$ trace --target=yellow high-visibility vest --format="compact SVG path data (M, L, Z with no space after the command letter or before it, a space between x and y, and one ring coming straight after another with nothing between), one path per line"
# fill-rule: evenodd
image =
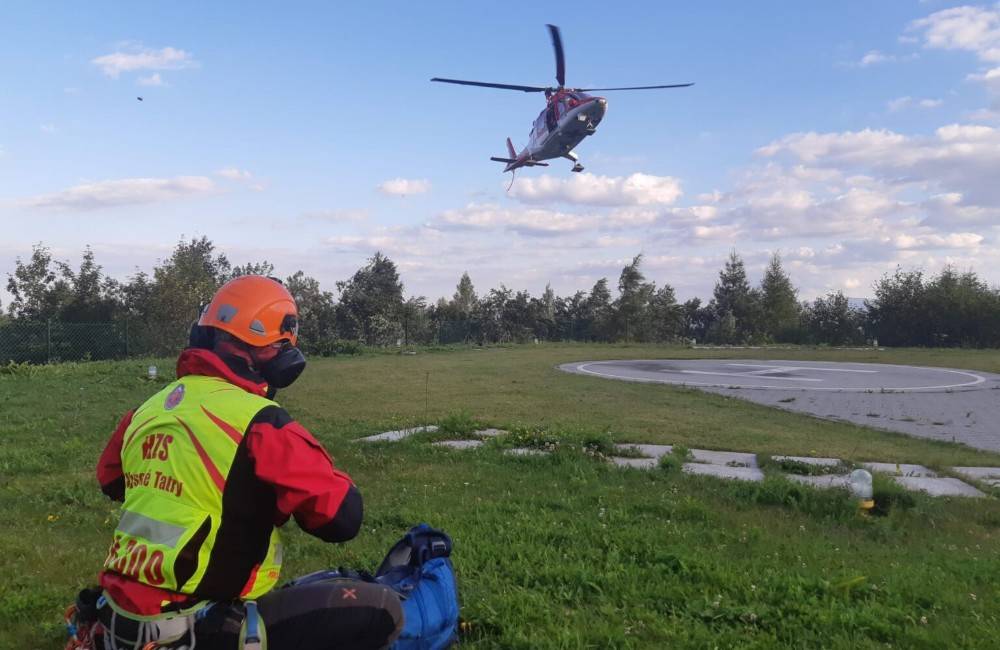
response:
M193 375L180 378L149 399L135 413L124 435L121 457L126 489L122 514L104 568L161 589L208 598L256 598L272 589L279 577L281 561L280 535L274 525L255 527L262 537L257 544L230 536L237 548L215 549L223 519L223 494L240 442L254 416L275 402L250 393L219 378ZM227 510L228 527L239 530L238 514ZM218 567L226 565L222 578Z

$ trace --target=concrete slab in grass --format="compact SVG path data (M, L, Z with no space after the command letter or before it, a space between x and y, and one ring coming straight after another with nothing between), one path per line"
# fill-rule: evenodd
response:
M992 487L999 488L1000 488L1000 478L996 478L998 479L983 479L984 482Z
M471 449L479 447L485 444L480 440L450 440L446 441L442 441L434 443L434 446L447 447L460 450Z
M764 477L763 473L756 467L729 466L722 464L697 463L687 463L683 465L683 472L690 474L713 476L718 478L739 480L755 482L762 481Z
M984 493L972 486L967 484L956 478L939 478L916 476L897 476L892 479L899 484L910 490L926 492L932 496L950 496L985 497Z
M842 460L835 458L813 457L789 456L779 455L771 457L776 462L789 461L819 467L834 467L840 464Z
M640 469L652 469L658 466L658 458L635 458L611 457L609 461L620 467L628 467Z
M429 432L435 432L439 429L435 425L431 425L386 432L358 439L362 442L382 442L384 441L393 442L401 440L418 433Z
M489 428L487 429L481 430L473 432L473 435L481 437L494 437L507 434L509 431L493 428Z
M1000 468L996 467L953 467L954 471L969 479L978 480L1000 480Z
M653 459L657 459L672 452L672 445L666 445L647 444L631 443L618 443L614 445L616 449L627 451L631 450L640 453L649 458Z
M692 449L690 451L693 459L698 463L703 463L722 466L750 468L756 469L758 466L755 454L738 452L712 451L708 450Z
M938 475L928 468L921 465L909 464L903 464L876 462L864 462L863 466L873 472L889 474L896 476L911 477L923 477L934 478Z
M811 476L789 474L785 476L789 479L796 482L821 488L846 488L849 484L848 476L844 475L809 475Z
M532 448L512 448L503 452L507 455L520 456L540 456L547 455L548 452Z

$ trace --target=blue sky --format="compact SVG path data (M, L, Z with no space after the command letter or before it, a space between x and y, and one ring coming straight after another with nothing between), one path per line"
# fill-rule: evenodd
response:
M417 3L313 4L174 3L135 7L114 3L28 3L0 8L0 81L4 90L0 116L0 272L41 240L73 263L88 243L111 274L122 278L163 258L181 236L207 235L235 262L269 259L283 276L302 268L331 289L380 248L398 263L409 294L449 295L465 269L481 291L502 283L538 294L548 282L560 293L589 288L602 275L615 280L623 262L642 251L649 279L674 285L682 298L708 295L728 250L738 249L755 279L772 251L780 251L804 299L836 290L864 298L877 277L898 265L936 270L945 264L974 269L991 282L1000 282L1000 190L994 187L1000 151L1000 4L828 2L560 3ZM552 84L554 61L544 23L561 25L570 86L698 82L690 89L609 94L608 114L595 136L576 149L588 172L571 175L568 163L520 172L512 189L490 156L502 154L508 134L520 147L543 102L538 95L428 83L432 75L524 84Z

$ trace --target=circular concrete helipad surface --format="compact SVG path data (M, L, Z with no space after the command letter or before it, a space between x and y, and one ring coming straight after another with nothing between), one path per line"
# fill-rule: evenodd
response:
M775 361L732 359L706 360L626 360L579 362L559 366L566 372L625 381L679 385L828 419L845 420L860 425L890 430L935 440L964 443L977 448L1000 451L1000 391L1000 375L967 370L875 364L808 361Z
M984 389L987 379L981 374L960 370L879 364L803 361L722 360L620 360L570 363L559 366L564 371L621 380L653 383L676 384L697 387L855 392L889 391L894 392L929 392Z

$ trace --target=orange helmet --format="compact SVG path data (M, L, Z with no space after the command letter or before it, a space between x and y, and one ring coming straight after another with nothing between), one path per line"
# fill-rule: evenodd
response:
M294 347L297 343L298 323L298 310L293 297L279 281L264 276L248 275L238 277L228 282L219 289L201 315L197 325L220 329L253 347L262 347L287 339Z

